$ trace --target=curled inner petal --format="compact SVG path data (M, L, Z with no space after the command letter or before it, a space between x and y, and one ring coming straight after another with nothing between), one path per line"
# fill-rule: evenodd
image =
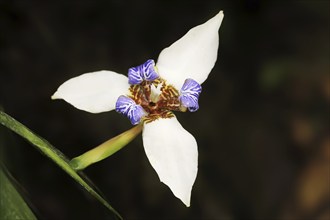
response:
M129 84L133 85L142 83L143 80L150 81L152 81L158 78L159 76L155 68L155 64L154 60L150 59L143 64L136 67L133 67L128 70L128 72Z
M122 95L117 99L116 106L116 111L128 117L133 125L135 125L139 123L141 121L142 117L146 115L146 113L143 108L143 107L135 103L132 99Z
M184 107L187 107L190 112L194 112L198 110L199 108L198 99L202 89L201 85L199 83L192 79L186 79L180 91L180 94L179 99L181 103Z
M143 78L148 81L152 81L158 78L159 77L157 71L156 73L155 64L154 60L150 59L145 62L145 63L141 65L143 69L142 74L143 74Z
M133 85L138 84L139 84L143 81L143 77L142 79L140 72L140 68L138 67L133 67L128 70L128 74L129 84Z

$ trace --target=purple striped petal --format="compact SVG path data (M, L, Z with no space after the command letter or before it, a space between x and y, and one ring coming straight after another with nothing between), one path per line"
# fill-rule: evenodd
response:
M143 108L143 107L137 104L130 98L122 95L117 99L116 106L116 110L117 112L122 114L129 118L132 124L134 125L138 124L141 120L141 119L146 113Z
M143 81L143 77L142 79L140 72L140 68L139 68L140 66L136 67L133 67L128 70L128 76L129 84L133 85L138 84L139 84Z
M141 65L143 70L142 72L144 80L151 81L152 81L158 78L159 77L158 74L155 69L155 64L154 60L150 59L145 62L145 63Z
M150 59L143 64L136 67L133 67L128 70L129 85L130 84L132 85L139 84L144 80L148 81L152 81L158 78L159 76L155 69L155 64L154 60Z
M198 99L202 89L201 85L199 83L192 79L186 79L180 91L180 94L179 99L181 103L184 107L187 107L190 112L194 112L198 110L199 108Z

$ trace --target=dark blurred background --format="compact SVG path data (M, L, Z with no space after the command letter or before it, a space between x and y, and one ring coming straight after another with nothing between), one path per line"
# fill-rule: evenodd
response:
M329 58L329 1L265 1L251 0L229 1L156 1L150 0L128 1L7 1L0 2L0 105L2 109L43 137L71 158L84 152L131 127L129 120L115 112L92 114L80 111L63 101L53 101L49 98L63 82L72 77L88 72L105 69L126 74L128 68L142 63L149 58L157 59L159 52L181 37L191 28L208 20L220 10L224 10L225 17L219 32L220 40L218 60L208 79L203 85L203 92L200 98L200 110L195 113L176 114L182 125L196 137L199 147L199 172L192 193L191 208L186 208L159 179L145 156L141 136L115 155L86 169L86 173L104 193L114 207L127 219L204 219L208 220L263 219L313 219L330 220L329 171L330 152L329 117L330 91ZM113 215L100 204L89 196L65 173L21 138L0 126L0 142L2 157L6 166L20 184L27 199L40 219L113 219Z

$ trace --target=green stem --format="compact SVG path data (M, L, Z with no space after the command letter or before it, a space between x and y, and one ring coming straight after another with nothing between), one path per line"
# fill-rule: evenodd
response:
M85 180L86 176L82 173L80 175L68 164L68 160L69 161L65 155L47 141L34 133L28 128L10 116L0 110L0 123L9 129L16 133L29 142L38 150L50 159L61 168L85 189L88 193L99 201L116 215L119 219L123 219L117 211L102 197L100 193L95 190L90 182ZM1 191L0 198L0 219L3 219L1 215L3 213L1 209L3 195ZM3 186L0 177L0 188ZM0 131L0 137L2 134Z
M106 158L110 156L118 151L129 143L142 131L143 125L144 124L140 124L123 133L109 140L79 156L72 159L70 162L71 167L76 170L82 170L90 165Z

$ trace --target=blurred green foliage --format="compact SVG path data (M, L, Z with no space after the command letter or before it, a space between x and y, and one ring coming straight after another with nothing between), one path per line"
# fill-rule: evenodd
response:
M1 194L0 201L0 219L5 220L33 220L37 219L21 195L17 190L13 183L13 177L8 173L3 170L3 166L1 164L0 169L0 196Z

